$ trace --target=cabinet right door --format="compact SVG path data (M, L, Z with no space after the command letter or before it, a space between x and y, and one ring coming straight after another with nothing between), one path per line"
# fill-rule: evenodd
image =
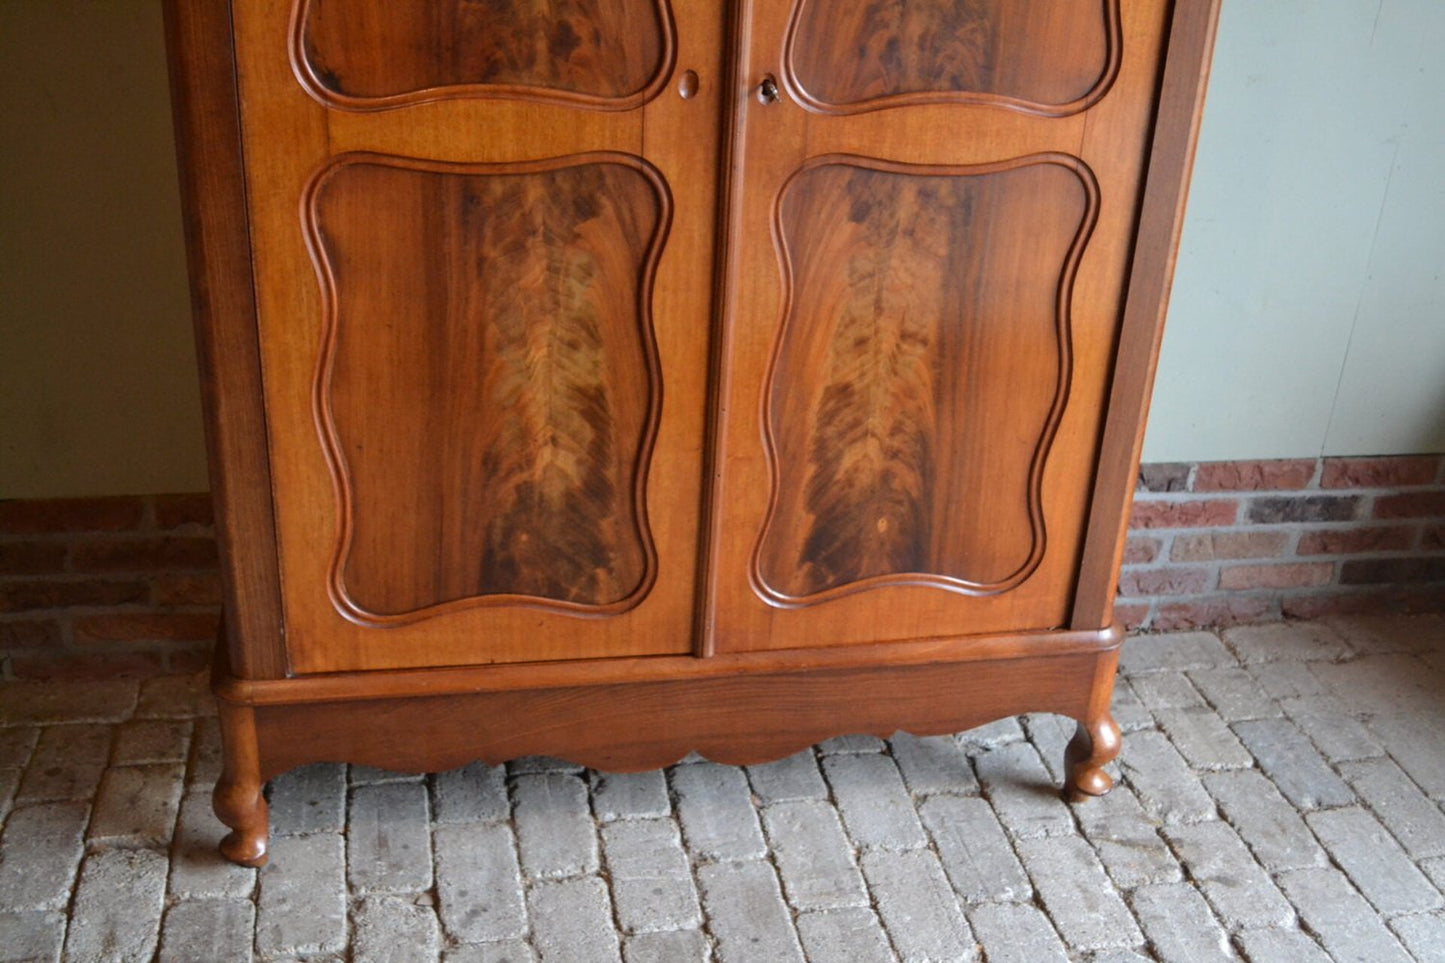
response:
M741 15L723 341L705 633L711 651L774 649L1057 628L1067 625L1076 585L1140 200L1171 3L1158 0L751 0Z

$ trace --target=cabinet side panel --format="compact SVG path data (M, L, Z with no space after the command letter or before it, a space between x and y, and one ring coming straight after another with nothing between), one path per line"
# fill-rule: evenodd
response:
M165 0L165 14L181 186L211 480L225 589L225 624L231 666L241 678L278 678L286 673L267 441L245 202L229 3Z
M1220 0L1182 0L1175 6L1135 249L1137 253L1130 274L1101 453L1071 624L1075 628L1103 627L1112 621L1114 597L1155 373L1205 93Z

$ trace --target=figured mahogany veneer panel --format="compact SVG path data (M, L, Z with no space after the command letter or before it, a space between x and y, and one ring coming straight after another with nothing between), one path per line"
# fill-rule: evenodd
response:
M991 103L1048 115L1062 115L1083 110L1110 89L1121 57L1118 0L796 0L786 42L785 70L803 102L816 110L847 113L912 103L945 102Z
M297 74L315 97L332 106L368 110L449 97L476 96L554 99L609 109L634 108L659 88L670 66L675 45L672 18L665 0L299 0L293 18L292 56Z
M1019 582L1037 565L1045 545L1040 489L1043 465L1064 404L1070 373L1069 307L1074 274L1097 212L1097 188L1087 167L1067 155L1047 154L979 167L916 167L848 157L820 157L789 179L778 205L776 230L785 272L785 318L772 368L765 419L773 481L772 503L754 559L755 582L775 604L805 604L879 584L921 584L977 593L999 592Z
M332 598L349 617L365 622L412 621L458 605L528 603L598 614L624 610L643 598L655 575L656 559L645 515L645 475L659 413L660 374L649 311L653 273L670 216L670 199L659 175L643 161L622 154L595 154L525 165L453 165L362 155L344 156L321 173L310 190L308 227L326 304L326 330L317 381L317 410L344 522L331 571Z

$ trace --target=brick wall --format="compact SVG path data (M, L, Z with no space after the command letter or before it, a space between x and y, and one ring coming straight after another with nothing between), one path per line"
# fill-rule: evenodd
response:
M1445 611L1445 456L1414 456L1143 465L1141 469L1119 588L1117 615L1131 627L1163 631L1339 613Z
M217 631L220 592L209 496L192 494L86 499L0 501L0 678L68 678L125 675L146 676L199 669L208 661Z
M1145 465L1141 470L1120 586L1118 614L1130 627L1161 631L1347 612L1445 610L1445 455L1407 457ZM198 670L207 661L218 623L219 585L208 495L188 495L0 502L0 678L59 678L153 674Z

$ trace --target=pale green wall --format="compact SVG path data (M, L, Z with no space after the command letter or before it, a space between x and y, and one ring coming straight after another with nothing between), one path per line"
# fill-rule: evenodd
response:
M204 490L207 485L176 182L160 11L158 0L0 0L0 347L0 498Z
M1225 0L1193 186L1144 453L1145 460L1169 461L1445 451L1445 53L1445 2L1426 0Z
M1445 451L1445 123L1445 3L1430 0L1225 0L1216 65L1145 454L1148 461ZM0 498L200 490L206 483L185 287L158 0L0 0L0 428Z

